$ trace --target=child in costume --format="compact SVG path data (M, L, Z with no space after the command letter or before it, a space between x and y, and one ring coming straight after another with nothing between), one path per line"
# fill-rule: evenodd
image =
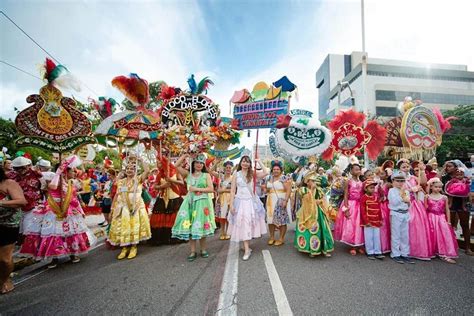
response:
M147 179L149 171L147 164L142 162L141 158L137 158L130 156L127 161L125 172L125 178L117 180L117 192L112 203L112 217L108 240L111 245L123 247L117 258L120 260L125 258L132 259L136 257L137 253L137 246L140 242L151 238L150 224L148 214L142 196L142 183ZM141 162L144 171L139 177L137 174L137 160Z
M409 194L404 188L404 184L406 180L404 173L395 169L391 177L392 179L393 187L389 190L388 197L391 220L391 258L396 262L401 264L408 263L415 263L408 256L410 252L409 233L409 222L410 216L409 212L410 198Z
M360 247L364 245L364 239L363 230L360 224L360 199L363 193L362 188L363 184L359 179L361 171L361 168L359 164L349 164L348 169L351 175L350 179L345 183L344 192L344 200L340 208L336 219L334 235L335 235L335 240L345 243L351 246L350 255L357 255L356 247L359 247L359 252L362 254L366 252Z
M231 233L231 242L238 242L243 241L244 247L244 254L242 259L245 261L249 259L251 255L250 240L254 238L258 238L267 232L265 221L265 210L263 205L258 197L254 192L254 183L251 159L247 156L243 156L241 159L237 168L237 172L233 177L231 186L229 226L228 231ZM268 173L265 167L257 160L257 162L261 169L256 174L257 179L264 178Z
M474 255L469 246L469 242L471 235L469 224L470 213L467 208L467 204L470 188L469 171L462 163L454 161L456 164L457 169L454 173L454 177L446 183L445 188L446 193L449 197L449 206L451 214L451 223L455 229L457 226L457 221L454 219L458 216L465 242L465 253L470 256Z
M457 258L457 250L458 246L455 234L450 222L450 214L447 197L440 192L442 192L443 184L439 178L433 178L428 181L428 194L425 198L425 205L433 234L433 245L434 255L436 255L446 262L455 264L456 262L453 258Z
M172 237L184 240L190 240L191 253L187 258L188 261L193 261L197 258L196 245L196 240L200 241L201 257L208 258L209 254L206 248L206 237L212 236L216 228L213 203L210 194L214 192L213 182L210 175L205 168L206 157L202 154L198 155L191 164L191 172L181 167L184 161L190 156L185 153L176 163L177 170L186 181L188 192L184 198L172 229Z
M329 206L326 200L326 197L320 186L322 179L314 170L305 175L304 182L306 185L299 189L299 194L301 197L302 205L296 215L296 230L294 244L298 251L308 253L312 258L321 254L327 257L331 256L330 252L334 251L334 240L330 228L329 221L326 214L328 210Z
M382 195L380 201L380 205L382 213L382 225L380 229L381 249L383 253L389 253L391 250L391 237L390 214L390 210L388 206L388 200L387 198L389 190L392 186L389 173L392 171L388 168L386 169L382 169L378 171L379 182L378 186Z
M364 230L365 249L367 254L368 259L378 259L382 260L385 256L382 255L380 233L380 228L382 225L382 213L379 200L379 196L375 194L377 183L370 178L364 181L364 189L365 193L361 198L360 205L361 225L363 226Z
M84 219L84 212L79 201L76 189L73 184L73 180L75 176L75 168L81 164L80 159L76 156L72 156L62 162L55 175L48 187L47 197L44 208L38 208L33 214L33 219L24 228L25 239L20 252L21 254L32 257L37 260L54 258L48 267L53 269L57 266L59 258L66 257L70 257L72 262L76 263L80 261L78 255L87 253L90 247L90 243L87 235L88 229Z
M428 218L424 204L424 192L421 185L426 184L425 165L416 161L411 164L407 159L400 159L397 163L398 169L405 174L406 180L403 188L410 194L410 199L409 214L410 218L409 222L410 248L410 257L422 260L430 260L432 256L433 251L431 242L433 238ZM410 167L412 167L414 172L417 176L410 174Z
M219 183L218 196L216 206L216 218L220 223L220 227L221 231L219 240L227 240L231 238L228 234L228 212L230 208L230 201L232 177L233 165L232 161L228 161L224 163L224 175L221 176Z

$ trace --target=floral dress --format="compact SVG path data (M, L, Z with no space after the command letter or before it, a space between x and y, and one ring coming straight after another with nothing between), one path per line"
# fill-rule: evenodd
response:
M209 194L200 192L188 192L181 205L172 230L172 237L183 240L187 240L191 239L196 240L213 235L216 228L213 204ZM191 174L189 174L186 180L189 189L190 186L204 189L207 188L207 173L203 173L199 176L195 177Z
M276 180L272 178L267 182L267 199L266 203L267 217L267 223L272 225L279 226L286 225L292 222L291 211L291 204L289 201L286 208L281 207L280 203L286 198L285 184L286 178L282 176L280 179Z

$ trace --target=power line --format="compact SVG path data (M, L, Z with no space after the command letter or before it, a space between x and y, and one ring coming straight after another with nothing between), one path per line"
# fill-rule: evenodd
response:
M8 63L9 62L6 62L2 60L0 60L0 62L17 70L28 75L42 81L44 80L39 77L18 67Z
M58 59L53 56L27 33L17 24L4 12L0 10L0 13L4 16L14 25L26 36L42 50L50 57L59 64L62 64ZM99 95L86 84L81 80L78 78L82 85L83 85L90 91L97 96ZM37 78L39 78L29 73L28 74L33 76ZM25 71L18 69L19 70L26 73ZM17 67L10 65L11 66L15 68L17 68Z

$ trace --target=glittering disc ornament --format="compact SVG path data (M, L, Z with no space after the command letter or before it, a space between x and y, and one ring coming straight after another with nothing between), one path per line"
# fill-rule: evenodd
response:
M78 89L77 81L72 77L64 66L55 64L48 58L45 64L45 78L49 83L40 89L40 94L29 95L26 100L33 105L20 112L15 119L15 123L18 130L23 136L16 140L16 144L21 147L26 146L31 146L38 147L55 152L64 152L71 151L85 144L91 144L96 142L95 138L91 136L91 124L85 115L75 108L76 103L73 99L63 96L61 92L56 86Z
M364 128L365 115L351 109L339 112L327 125L330 129L333 135L331 143L328 149L322 154L322 158L326 160L332 160L334 153L339 153L348 157L354 155L359 154L363 148L367 151L369 159L375 160L384 147L386 136L386 129L373 120L368 122Z

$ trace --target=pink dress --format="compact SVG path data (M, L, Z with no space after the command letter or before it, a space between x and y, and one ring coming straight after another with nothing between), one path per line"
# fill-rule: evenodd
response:
M388 199L387 199L389 187L388 184L382 184L381 188L383 192L384 196L384 200L380 202L380 205L382 213L382 226L380 227L380 231L381 247L382 253L387 253L391 252L391 238L390 215L390 210L388 207Z
M440 257L453 258L459 257L457 252L458 246L454 231L451 225L447 222L446 215L446 209L447 197L445 196L438 200L432 198L428 195L427 202L427 211L433 238L432 241L434 254Z
M76 191L71 182L68 196L68 185L63 180L63 189L62 200L65 201L70 197L70 202L66 210L61 208L61 198L59 189L49 191L50 199L54 200L59 208L52 207L48 200L44 203L44 208L38 208L32 211L32 219L25 225L24 230L25 239L20 251L21 254L38 260L50 258L58 258L87 253L90 247L89 240L87 234L88 228L83 217L84 213L78 200Z
M410 218L409 223L409 234L410 256L417 259L424 260L430 260L433 256L433 248L432 246L433 234L430 228L428 217L424 204L424 194L419 192L417 193L410 192L410 199L409 214ZM417 178L415 176L411 175L405 183L405 188L409 191L418 184Z
M364 243L364 236L363 227L361 226L360 209L360 199L362 195L362 191L363 183L360 181L356 181L351 178L348 182L348 207L350 215L348 219L344 214L344 203L342 203L336 218L334 234L335 240L342 242L354 247L357 246L362 246Z
M258 238L267 232L265 221L265 211L262 201L252 193L253 183L247 183L240 171L234 176L236 177L237 191L234 201L234 214L229 213L229 224L228 231L231 236L231 241L237 242L250 240L254 238Z

